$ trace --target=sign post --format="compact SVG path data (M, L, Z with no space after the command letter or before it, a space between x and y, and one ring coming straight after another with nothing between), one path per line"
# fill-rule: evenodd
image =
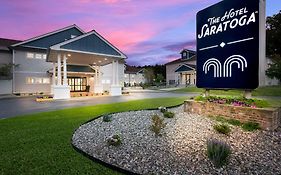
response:
M256 89L259 85L259 75L260 39L259 26L260 22L259 11L259 0L224 0L197 13L197 87L208 89L232 89L251 90Z

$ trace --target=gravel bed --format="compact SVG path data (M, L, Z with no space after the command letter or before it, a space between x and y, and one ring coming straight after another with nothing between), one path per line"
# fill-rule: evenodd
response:
M103 122L101 117L79 127L74 134L72 140L74 146L89 155L110 164L135 173L142 174L220 174L281 174L281 131L266 131L244 132L238 127L231 126L232 131L228 137L214 132L213 125L217 122L207 117L200 116L183 112L183 106L168 110L176 113L175 117L170 119L165 118L166 127L162 131L162 136L158 137L150 130L151 120L151 116L155 114L162 115L158 110L148 110L128 112L113 114L112 122ZM206 142L208 138L216 138L230 144L232 153L228 165L218 169L215 168L206 155ZM107 139L118 133L122 139L122 144L116 147L107 145Z

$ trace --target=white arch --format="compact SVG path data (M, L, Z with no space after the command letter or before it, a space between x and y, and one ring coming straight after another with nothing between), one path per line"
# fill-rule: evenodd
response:
M243 56L239 55L235 55L231 56L225 60L223 67L224 70L222 71L224 72L223 75L225 77L231 77L232 73L232 67L231 69L232 63L236 63L238 64L238 68L241 68L243 72L245 67L246 69L247 67L247 62L245 58Z
M208 59L203 65L203 70L205 73L206 75L207 73L210 69L210 66L213 66L214 68L214 77L221 77L222 73L222 66L219 60L218 60L214 58L210 58L212 59Z
M232 64L235 63L237 64L239 69L241 68L241 66L240 62L236 61L232 61L230 64L229 71L229 77L233 76L232 75Z
M215 67L214 68L214 75L215 79L218 75L218 72L219 68L218 70L218 65L214 63L209 63L211 64L208 64L206 71L205 69L205 74L207 74L207 73L210 69L211 66Z

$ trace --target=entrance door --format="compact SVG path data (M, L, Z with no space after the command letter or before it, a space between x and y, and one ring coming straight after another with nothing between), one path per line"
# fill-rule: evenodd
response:
M71 92L85 92L87 88L87 78L85 77L69 77L68 80L68 85L70 86L71 90Z

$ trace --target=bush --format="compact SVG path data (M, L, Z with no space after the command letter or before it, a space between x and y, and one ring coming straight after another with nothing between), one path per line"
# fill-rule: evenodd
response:
M164 113L165 112L167 111L166 107L159 107L160 112Z
M217 140L211 139L210 138L207 142L207 155L210 160L211 160L215 167L219 168L226 164L228 160L228 158L231 152L230 147L225 143Z
M213 127L218 133L222 133L223 134L228 135L231 131L230 127L226 124L216 124L218 125L214 125Z
M232 125L235 126L241 126L241 122L239 120L233 119L228 119L227 122Z
M112 120L112 116L110 115L104 115L103 117L103 121L106 122L111 122Z
M259 123L251 122L247 122L242 125L242 129L245 131L254 131L260 129L260 127Z
M113 135L112 137L107 140L108 145L113 146L117 146L121 145L122 141L121 142L121 137L118 135Z
M165 118L173 118L175 114L173 112L169 112L167 111L163 113Z
M162 119L157 115L153 115L152 118L152 124L150 128L155 134L156 136L160 136L161 128L162 130L165 126L164 119Z

